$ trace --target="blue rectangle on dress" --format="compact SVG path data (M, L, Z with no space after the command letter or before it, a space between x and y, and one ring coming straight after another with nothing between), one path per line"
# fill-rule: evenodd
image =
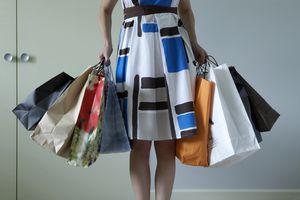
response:
M170 7L172 2L172 0L140 0L140 4L141 6L148 5L155 5L162 6L166 6Z
M128 56L122 56L118 57L116 69L116 83L123 82L125 82L126 78L126 72L127 66Z
M186 55L182 38L181 37L163 38L162 40L165 56L166 61L167 65L168 72L170 73L174 72L178 72L182 70L188 69L188 65Z
M195 112L192 112L190 113L179 115L177 117L179 125L180 130L194 127L196 127Z
M143 22L142 27L143 32L158 32L158 27L156 23L144 23Z

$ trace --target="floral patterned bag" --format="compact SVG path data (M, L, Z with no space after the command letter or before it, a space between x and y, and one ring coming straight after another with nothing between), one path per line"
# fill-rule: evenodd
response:
M88 83L85 89L85 91L79 114L73 134L71 146L71 150L68 161L67 160L68 164L75 166L83 167L87 168L97 160L99 153L99 144L101 136L101 126L105 101L104 94L104 87L105 81L103 61L99 67L97 64L88 78Z

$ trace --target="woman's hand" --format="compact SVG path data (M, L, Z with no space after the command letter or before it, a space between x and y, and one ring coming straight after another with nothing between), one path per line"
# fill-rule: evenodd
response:
M194 56L196 60L200 65L200 66L207 62L207 60L206 60L208 55L205 49L203 49L196 41L195 43L191 43L192 48L194 55Z
M111 55L113 51L113 49L112 44L108 43L105 43L102 50L101 51L99 57L99 61L102 61L100 60L105 59L104 61L105 65L109 65L110 64L110 60L109 58Z
M98 20L100 29L102 33L104 44L104 46L99 56L99 58L100 62L103 58L105 59L104 63L106 64L110 64L110 62L109 58L111 55L113 51L111 39L111 35L112 17L112 13L115 6L118 1L119 0L101 0L98 16Z

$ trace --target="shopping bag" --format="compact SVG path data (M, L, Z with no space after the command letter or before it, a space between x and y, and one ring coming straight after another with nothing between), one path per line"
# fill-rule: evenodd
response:
M239 74L234 66L230 66L229 69L232 76L235 81L235 82L240 84L240 87L244 88L247 94L249 101L251 109L251 117L254 123L257 130L261 132L270 131L277 119L279 118L280 114L269 105L266 101L249 83Z
M88 78L88 84L85 88L85 91L80 110L73 133L72 137L71 148L70 154L67 163L74 166L82 167L86 168L93 164L97 160L99 153L99 147L101 132L101 128L103 112L104 104L104 86L105 78L103 74L103 67L102 65L97 68L95 68Z
M227 65L224 64L216 67L210 67L209 73L206 75L208 80L215 82L216 85L213 100L212 122L211 127L211 138L209 144L209 166L212 167L229 166L248 157L260 149L260 147L257 140L251 123L233 80L231 76Z
M115 82L113 76L110 64L105 69L106 82L105 87L105 98L106 98L105 102L104 117L103 116L102 130L100 146L100 154L109 153L115 153L126 152L131 150L130 142L128 136L125 126L125 123L122 114L120 105L118 100Z
M88 67L82 74L77 77L56 101L48 110L44 115L30 136L32 140L44 148L51 152L64 158L69 158L71 137L79 113L80 107L83 97L84 91L83 89L87 83L87 79L92 70L92 67Z
M49 108L56 100L65 90L72 82L74 78L64 72L62 72L49 80L34 90L27 96L25 100L16 106L12 111L27 130L34 130L37 124Z
M253 121L252 116L251 108L250 103L247 92L246 92L245 88L241 88L239 87L237 88L242 101L245 108L250 121L252 125L253 129L254 130L257 141L260 143L262 142L262 137L261 133L257 130ZM237 85L235 81L236 87Z
M199 75L196 76L195 99L194 101L195 105L195 111L197 126L197 134L190 137L186 137L176 140L176 156L181 162L183 164L195 166L208 166L209 162L208 151L208 147L210 131L210 122L212 107L212 99L215 87L215 83L207 80L203 77Z
M251 108L251 107L248 94L247 93L244 86L238 76L236 76L233 72L231 67L229 67L229 70L234 81L236 87L238 91L242 101L247 113L253 128L258 142L262 142L262 136L260 132L257 129L253 121L252 113Z

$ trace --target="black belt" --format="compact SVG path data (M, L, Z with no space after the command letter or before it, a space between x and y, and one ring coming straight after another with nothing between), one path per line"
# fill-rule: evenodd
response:
M172 13L177 14L177 7L155 6L157 5L147 5L143 6L136 6L128 7L123 9L124 16L124 20L131 17L138 16L138 35L140 38L142 34L141 27L141 16L144 15L159 13Z

